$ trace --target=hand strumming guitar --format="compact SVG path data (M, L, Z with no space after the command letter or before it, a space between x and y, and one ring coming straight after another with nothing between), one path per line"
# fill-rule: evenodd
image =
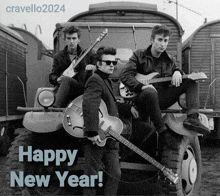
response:
M100 143L101 143L101 140L99 135L92 137L86 137L91 141L92 141L93 144Z
M91 71L89 70L95 71L96 70L96 66L92 64L88 64L87 66L86 64L85 70L87 71Z
M58 78L57 77L57 82L60 83L61 83L61 82L63 78L64 77L66 76L62 75Z
M182 73L181 75L180 71L175 71L172 76L172 80L171 81L172 85L175 85L176 87L180 86L180 85L182 82Z
M134 118L139 118L139 114L138 110L134 107L132 106L131 108L131 112Z

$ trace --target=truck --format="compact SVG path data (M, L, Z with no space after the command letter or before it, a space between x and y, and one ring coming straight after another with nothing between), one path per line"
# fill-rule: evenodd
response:
M78 123L83 126L82 118L76 123L76 114L81 115L80 101L83 99L78 97L69 104L67 108L54 108L53 105L55 97L52 87L42 87L37 90L34 102L34 107L18 107L19 110L25 112L23 122L24 128L20 129L19 134L13 142L7 157L7 174L6 178L11 189L12 194L19 195L62 195L67 194L78 195L82 194L82 187L78 186L74 187L67 183L61 185L56 172L63 174L68 171L69 177L83 174L84 159L83 156L83 145L86 138L73 137L71 134L73 124ZM177 105L173 108L163 111L164 116L164 120L169 130L165 136L165 140L161 150L159 150L158 135L156 132L145 132L142 142L136 143L131 138L132 135L140 134L147 126L150 122L149 118L138 122L133 119L123 119L124 128L122 134L116 137L120 142L120 163L122 171L122 176L118 192L119 195L138 195L161 194L179 196L193 196L198 194L199 188L201 181L202 168L201 151L199 141L200 135L184 128L182 123L186 116L183 104ZM72 17L66 22L56 24L56 28L54 32L54 54L64 48L63 31L65 27L72 26L78 26L81 30L83 38L80 43L83 48L87 48L95 43L97 39L104 30L108 28L108 35L101 41L95 45L95 49L102 45L106 45L111 46L117 49L117 55L118 63L114 73L110 78L113 84L114 93L117 98L121 98L120 89L120 75L123 68L134 50L138 48L144 48L150 44L150 34L153 27L158 24L163 24L169 27L173 33L168 48L168 52L175 56L177 64L181 67L182 63L182 40L183 30L178 21L169 15L158 11L156 5L132 2L105 2L107 3L90 4L89 10L78 14ZM75 162L70 167L67 160L58 165L53 161L48 165L38 159L30 161L27 157L19 161L19 152L24 151L29 153L62 150L73 149L77 151L77 156ZM40 186L36 183L26 184L22 184L14 180L22 176L37 176L48 175L50 179L48 183ZM200 114L200 120L205 126L209 127L209 122L206 114ZM101 167L104 173L105 168ZM14 179L13 184L10 183Z
M22 127L23 113L17 110L17 106L26 106L26 80L27 82L26 73L26 52L27 44L24 40L19 34L7 27L0 23L0 76L1 80L0 89L1 93L0 94L0 155L6 155L9 147L15 136L14 132L17 127Z

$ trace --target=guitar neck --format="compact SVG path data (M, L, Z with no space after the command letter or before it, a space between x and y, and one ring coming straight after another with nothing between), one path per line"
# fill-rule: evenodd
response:
M77 66L82 60L94 47L99 41L97 39L96 42L91 45L83 54L84 55L81 55L75 64L74 68L75 67L76 69Z
M143 151L130 142L126 139L117 133L110 129L108 131L109 134L122 143L135 152L143 158L151 163L155 166L162 171L163 171L165 167L158 162Z
M172 78L170 75L169 77L157 78L156 78L145 80L146 79L140 80L141 83L146 84L154 83L165 82L173 80L172 79ZM188 78L188 75L183 75L182 77L183 79Z

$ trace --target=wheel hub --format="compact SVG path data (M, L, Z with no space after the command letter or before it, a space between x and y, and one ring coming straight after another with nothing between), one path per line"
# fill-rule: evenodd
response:
M186 194L190 193L193 189L195 181L196 181L197 175L197 164L194 156L192 152L188 149L185 152L184 158L182 164L182 181L183 189L184 189Z
M196 180L197 174L197 164L194 158L190 161L189 170L189 179L192 185L193 184L194 184Z

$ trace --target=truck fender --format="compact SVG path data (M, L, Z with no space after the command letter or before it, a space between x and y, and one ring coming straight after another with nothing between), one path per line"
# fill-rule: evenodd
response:
M183 126L183 122L187 117L187 115L185 114L167 113L163 116L165 124L172 130L178 134L186 136L200 136L201 134L195 132L187 129ZM202 114L199 114L199 119L204 126L209 127L208 123L208 119L206 115Z
M59 130L62 126L63 113L61 112L27 112L24 116L23 123L24 127L29 130L34 132L41 133L46 133L53 132Z

